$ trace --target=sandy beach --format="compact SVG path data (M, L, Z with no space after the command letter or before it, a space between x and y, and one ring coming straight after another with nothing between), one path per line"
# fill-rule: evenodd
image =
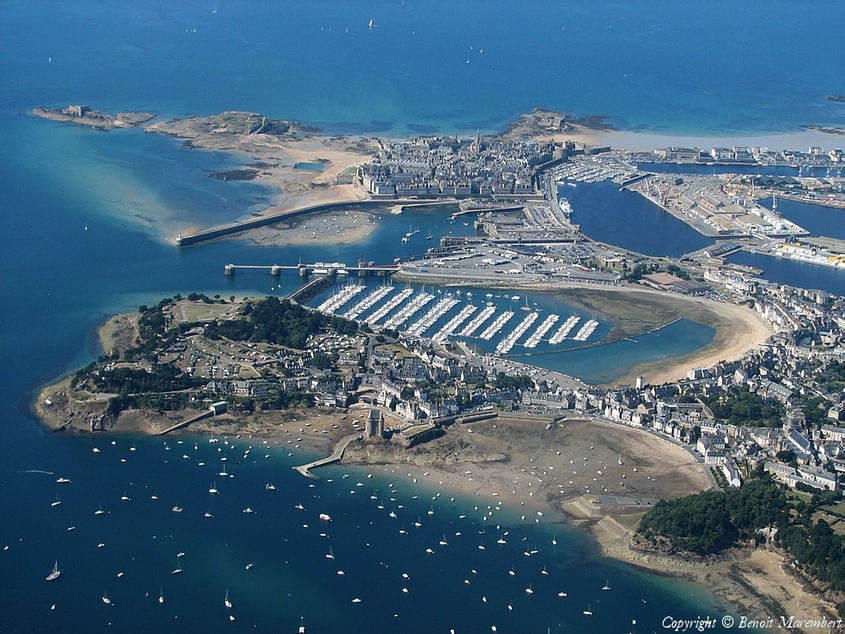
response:
M242 169L250 171L253 182L270 187L277 192L271 204L253 217L270 215L305 206L334 202L356 201L366 198L366 192L350 184L338 183L338 176L345 171L371 159L378 148L373 140L355 137L333 137L317 135L315 130L292 122L267 122L288 131L244 133L244 126L260 115L237 112L227 112L215 115L156 122L145 127L146 131L180 138L192 148L228 152L243 159ZM264 232L254 239L262 245L280 245L295 244L296 238L278 236L271 232ZM187 233L209 227L196 227L188 217L177 230ZM326 235L325 240L333 241L333 236ZM232 217L230 221L247 219Z
M677 316L692 320L712 327L715 331L713 338L708 345L687 355L637 366L624 376L617 379L615 383L633 383L637 376L643 376L647 383L659 384L685 378L690 369L702 367L710 367L721 361L733 361L741 358L750 350L764 343L773 333L772 328L753 310L745 306L701 298L674 295L640 287L627 287L614 296L614 291L607 291L611 301L631 300L647 311L652 303L664 304L662 310L677 310ZM623 309L613 317L630 320L631 313L621 302L617 309Z
M666 134L654 131L630 130L620 130L609 128L597 128L574 124L571 130L564 132L534 133L531 137L538 140L551 139L559 143L570 141L584 146L597 147L609 146L615 149L638 151L645 151L668 147L696 147L702 149L724 146L729 147L737 145L752 147L766 147L773 151L788 149L800 149L805 151L809 146L820 146L828 149L842 145L842 133L832 129L828 131L812 128L778 132L763 132L759 134L717 135L698 135Z
M328 243L338 245L355 244L368 238L378 225L378 216L374 213L354 211L331 212L300 217L288 224L282 222L250 230L244 233L243 237L260 246L293 246Z

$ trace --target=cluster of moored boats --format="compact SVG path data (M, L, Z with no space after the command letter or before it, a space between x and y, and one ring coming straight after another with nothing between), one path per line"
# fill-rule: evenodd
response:
M374 330L399 329L410 335L421 337L429 336L434 342L443 343L451 337L476 337L483 341L489 341L498 335L515 314L511 309L497 313L499 309L492 301L481 305L470 303L471 291L465 292L467 302L432 334L427 334L444 316L460 304L461 290L449 291L432 306L424 310L437 296L433 293L406 288L394 294L395 287L388 285L378 287L344 310L367 286L354 283L342 286L317 306L317 310L326 313L337 313L348 319L361 319ZM536 348L543 340L555 346L568 339L585 343L600 325L596 319L590 319L575 330L582 317L575 315L569 316L556 331L551 332L561 316L553 313L546 316L539 326L520 344L528 349ZM529 306L527 302L521 308L527 315L514 330L504 335L496 347L496 354L508 354L539 317L538 310ZM519 301L521 296L515 295L508 299Z

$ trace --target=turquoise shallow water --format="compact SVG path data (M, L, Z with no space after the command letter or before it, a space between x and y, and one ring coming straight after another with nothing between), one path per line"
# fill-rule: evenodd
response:
M629 128L675 132L792 131L805 122L842 124L845 112L823 96L839 91L841 2L818 2L811 13L793 2L692 3L543 3L351 2L326 5L207 2L101 4L85 0L73 3L9 2L0 7L0 199L6 240L2 254L0 342L4 363L0 388L0 546L0 575L8 582L0 596L0 630L9 632L199 630L294 631L303 615L311 632L487 632L493 624L509 632L614 631L657 631L664 616L722 615L723 611L704 590L644 573L600 558L582 533L557 525L521 521L513 508L482 521L474 499L432 499L439 487L415 488L408 480L353 468L332 470L314 488L291 472L287 449L225 445L235 478L217 476L220 456L212 444L130 438L70 439L43 433L27 410L34 389L54 376L85 364L98 354L90 333L100 318L176 293L267 293L276 284L266 276L222 277L225 263L372 257L385 262L421 247L397 241L409 223L440 235L468 230L422 213L382 223L365 247L255 248L235 240L178 250L164 243L190 217L205 226L265 205L272 193L251 183L210 180L205 172L236 166L228 156L184 150L174 141L134 131L102 133L32 119L21 113L34 106L84 102L104 110L146 109L173 116L241 108L302 120L335 132L426 133L501 129L517 114L538 105L588 114L605 113ZM593 352L579 362L583 371L604 372L608 365ZM55 585L43 580L57 558L65 573ZM230 623L221 598L229 587L237 620ZM319 511L335 518L328 532L317 529ZM402 522L424 524L414 536L399 534ZM691 45L699 41L731 41L732 48ZM538 557L523 557L523 538L538 549ZM678 324L690 337L707 335L690 324ZM492 546L503 530L511 530L505 547ZM328 542L336 554L337 569L324 557ZM56 485L58 474L72 478L72 485ZM270 479L278 486L275 496L263 488ZM447 533L448 554L436 543ZM582 612L588 604L595 614L588 622ZM206 493L216 479L220 495ZM299 282L284 277L283 291ZM306 520L293 508L302 502ZM599 589L609 578L613 592Z

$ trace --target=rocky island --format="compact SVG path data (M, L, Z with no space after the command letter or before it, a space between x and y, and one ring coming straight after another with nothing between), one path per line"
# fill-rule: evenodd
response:
M123 112L112 114L93 109L85 105L71 105L65 108L48 108L40 107L32 109L29 113L35 116L56 121L73 123L78 125L82 125L102 130L109 130L115 128L137 127L141 126L155 117L155 113L137 112Z

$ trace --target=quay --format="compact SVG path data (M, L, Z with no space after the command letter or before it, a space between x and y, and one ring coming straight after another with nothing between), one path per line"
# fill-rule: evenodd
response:
M293 467L297 472L306 477L313 479L318 479L317 476L310 472L311 469L340 461L346 448L352 441L360 438L360 434L356 433L343 437L337 444L332 454L327 457L313 461L303 465Z
M498 212L521 211L525 206L517 203L516 205L486 206L479 206L463 208L462 209L451 214L451 218L455 219L456 218L464 215L481 213Z
M249 270L268 271L271 276L276 277L280 275L282 271L296 271L302 277L306 277L312 273L334 276L340 274L357 273L359 277L363 277L370 273L382 276L386 276L399 271L400 267L396 265L377 265L369 263L360 262L356 265L348 265L338 262L327 263L319 262L309 264L301 263L290 265L243 265L230 263L224 265L224 275L229 276L234 276L238 270Z
M264 226L314 213L343 209L364 209L399 205L403 207L440 202L436 199L399 198L401 199L385 199L331 202L307 206L238 222L213 228L187 235L179 233L176 240L177 246L187 246L226 236L237 234L247 230Z

